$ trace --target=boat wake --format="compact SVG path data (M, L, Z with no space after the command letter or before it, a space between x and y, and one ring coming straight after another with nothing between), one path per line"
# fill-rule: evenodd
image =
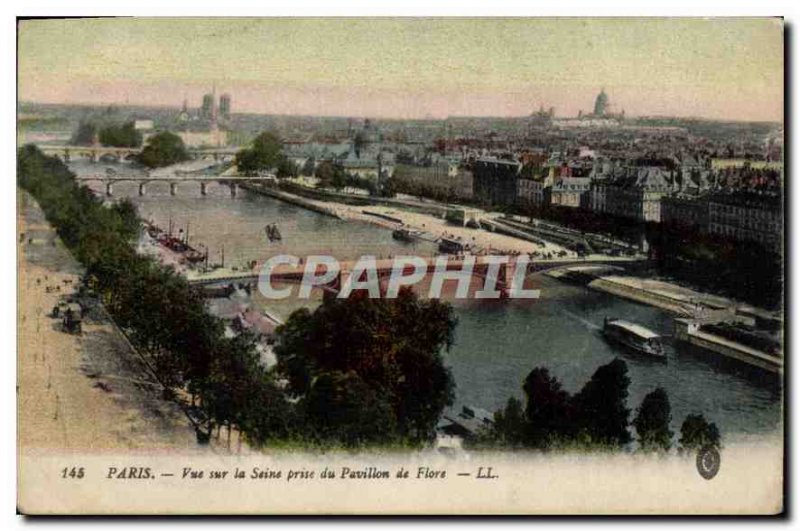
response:
M566 310L561 309L561 312L566 315L572 319L577 321L584 325L588 329L594 331L598 331L602 330L602 326L596 324L591 322L576 314Z

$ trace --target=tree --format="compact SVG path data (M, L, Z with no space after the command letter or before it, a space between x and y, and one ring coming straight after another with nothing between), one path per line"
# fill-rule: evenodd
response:
M598 368L591 378L574 398L572 402L576 412L578 433L585 436L594 444L622 446L630 442L631 438L628 428L630 410L626 407L626 403L630 381L627 366L625 362L617 358L611 362Z
M317 187L320 188L329 188L332 186L333 182L335 167L328 161L322 161L316 169L314 175L318 178Z
M348 183L348 176L342 167L339 165L329 161L323 161L317 167L315 171L315 175L318 179L317 187L322 188L333 188L337 190L343 189Z
M389 177L384 181L382 186L379 191L381 197L392 198L396 196L400 188L397 182L393 177Z
M284 164L284 171L288 170L287 161L282 153L282 142L279 136L270 132L263 132L254 139L250 147L239 151L236 155L235 161L239 172L245 175L253 175L265 171L276 170L280 171L281 164Z
M496 438L501 444L509 446L516 446L523 445L526 440L526 436L527 424L523 409L522 402L516 398L510 397L504 409L495 412L494 417L494 434Z
M573 431L571 426L572 416L569 394L561 388L560 382L555 378L550 376L549 371L545 368L536 367L531 371L524 382L523 389L527 397L527 406L525 412L527 423L526 437L528 445L539 448L544 448L556 440L563 440L571 436Z
M162 167L167 166L185 161L189 159L188 153L181 138L170 132L162 132L151 136L138 158L139 162L150 168Z
M96 139L98 128L97 124L92 121L86 120L81 120L76 131L73 135L71 142L74 145L92 145Z
M667 392L660 387L645 396L637 412L633 424L637 432L641 448L647 450L670 450L673 433L668 428L671 421L671 409Z
M256 137L252 143L252 149L268 163L270 163L274 166L278 163L281 157L282 145L282 140L277 134L270 132L263 132Z
M309 157L304 163L300 171L300 175L309 177L314 175L315 165L315 160L313 157Z
M280 178L297 177L298 173L298 169L297 165L286 157L282 157L279 162L277 168L277 177Z
M251 384L247 386L246 402L243 408L240 421L250 443L256 446L261 446L271 441L278 441L300 436L305 434L295 407L288 401L283 393L270 378L263 377L250 380Z
M687 451L693 451L708 445L719 448L721 443L721 438L720 433L715 423L709 423L702 414L689 414L685 419L681 426L680 431L681 435L679 442L682 450Z
M150 257L138 255L131 244L139 228L135 205L124 201L108 208L84 186L79 186L70 170L58 158L45 156L36 146L26 145L18 151L18 181L20 186L36 197L46 216L73 254L86 267L85 282L96 293L116 323L126 334L135 348L145 356L160 382L170 391L181 389L189 392L193 407L199 397L199 406L209 420L208 431L214 426L239 427L255 446L277 439L286 439L299 433L296 411L260 363L254 337L246 333L226 338L224 322L208 313L202 294L171 268L158 264Z
M305 397L311 392L316 378L325 373L336 372L347 374L352 371L368 386L390 404L396 420L396 434L400 437L419 442L430 440L443 408L452 403L454 383L449 370L444 365L440 350L451 346L456 322L451 306L436 300L421 300L409 289L401 291L396 299L370 299L364 291L356 291L347 299L332 298L326 301L312 313L307 310L300 310L292 314L285 324L277 329L275 350L279 363L279 369L289 382L288 390L296 396Z
M110 125L101 129L99 133L99 139L101 143L106 146L121 147L139 147L142 143L142 136L140 132L135 129L135 125L133 121L120 125Z
M121 233L130 240L139 235L139 231L141 226L137 208L130 199L126 198L116 202L110 207L114 210L118 217L120 222Z
M368 385L353 371L346 373L335 371L323 373L316 378L304 402L306 417L318 437L322 440L335 441L350 447L360 446L368 442L387 442L396 437L396 423L394 413L386 397Z

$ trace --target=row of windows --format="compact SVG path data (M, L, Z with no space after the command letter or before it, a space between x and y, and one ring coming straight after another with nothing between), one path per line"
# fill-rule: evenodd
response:
M740 228L727 225L711 224L709 228L709 231L715 234L719 234L737 238L738 239L747 239L767 243L773 243L777 241L779 235L776 233L762 232L742 229Z
M726 205L715 203L711 203L709 206L711 211L731 214L735 214L737 216L741 216L761 218L767 218L776 214L775 210L770 210L759 208L750 208L738 205Z

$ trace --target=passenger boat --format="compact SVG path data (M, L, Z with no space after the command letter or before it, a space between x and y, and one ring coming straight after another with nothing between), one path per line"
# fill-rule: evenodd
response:
M666 355L659 335L646 327L627 321L620 319L605 317L604 322L603 333L606 338L631 349L641 354L661 359L666 359Z

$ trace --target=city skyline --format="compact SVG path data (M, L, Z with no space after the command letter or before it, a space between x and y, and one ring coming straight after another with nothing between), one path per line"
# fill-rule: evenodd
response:
M529 115L541 106L554 106L559 117L591 112L595 95L604 87L614 111L624 110L628 116L668 116L751 121L783 121L783 50L781 21L769 19L294 19L76 19L20 21L19 28L20 53L18 72L19 101L48 103L149 105L179 107L184 97L196 103L213 83L233 96L236 113L365 117L411 119L475 116L517 117ZM157 48L159 61L151 61Z

